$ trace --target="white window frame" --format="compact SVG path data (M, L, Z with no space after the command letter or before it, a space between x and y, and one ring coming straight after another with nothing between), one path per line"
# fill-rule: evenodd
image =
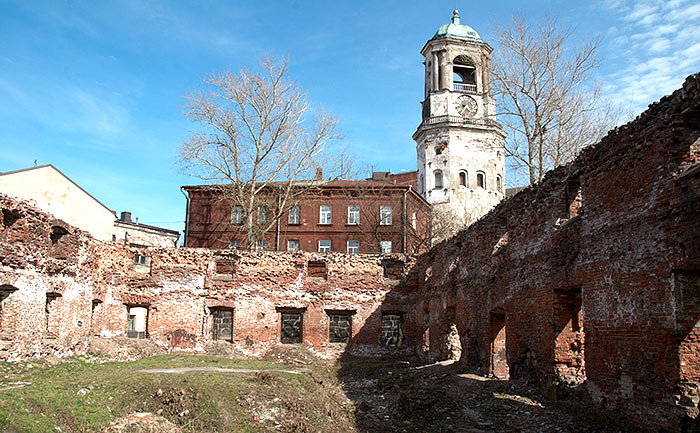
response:
M231 215L231 224L238 225L244 224L243 223L243 210L242 206L237 205L233 205L235 206L232 206Z
M300 240L296 239L288 239L287 244L287 251L293 252L294 251L299 251L300 249ZM292 248L293 243L296 243L296 247L294 248Z
M258 239L256 242L256 250L259 251L264 251L268 250L268 243L267 239Z
M318 241L319 247L318 251L321 252L331 252L331 240L327 240L323 239L325 240L320 240ZM326 242L327 244L327 245L325 244ZM323 246L322 244L323 242Z
M417 221L416 212L413 212L412 215L412 227L415 231L417 226Z
M392 225L393 213L392 207L388 205L383 205L381 206L380 207L380 225L386 226L391 225Z
M261 205L259 206L258 207L258 211L257 220L258 224L267 224L269 219L269 207L265 205Z
M332 224L332 206L330 205L321 205L319 208L319 224L324 225L328 225Z
M388 254L392 252L392 241L380 241L380 245L381 253L384 254Z
M298 206L292 206L289 211L288 224L291 225L299 225L300 223L300 207Z
M358 205L349 205L348 208L347 224L350 225L359 225L360 223L360 206Z
M351 254L355 254L359 253L359 240L348 240L347 243L347 252ZM355 243L355 246L354 244L351 248L351 242Z

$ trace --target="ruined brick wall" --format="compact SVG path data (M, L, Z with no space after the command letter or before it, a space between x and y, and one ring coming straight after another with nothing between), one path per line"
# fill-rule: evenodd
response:
M414 271L422 286L422 300L415 308L422 313L424 342L417 348L427 358L444 359L450 356L445 330L449 329L451 308L455 310L463 362L500 377L508 376L536 382L548 389L559 383L580 384L603 406L626 413L634 422L654 429L673 428L697 418L700 398L700 324L700 115L700 75L694 75L678 91L655 104L633 122L615 130L598 144L583 151L575 161L548 173L543 181L508 199L475 224L421 257Z
M0 206L3 218L0 247L0 359L14 359L51 354L66 355L85 351L89 337L139 336L148 338L163 348L202 351L218 337L227 340L228 349L250 355L259 355L281 342L281 314L292 311L300 315L300 343L322 357L333 357L345 353L363 355L410 354L414 346L408 344L414 332L408 306L415 302L416 293L401 282L412 263L410 257L401 255L366 255L254 252L246 253L224 250L157 248L140 249L96 241L87 234L71 227L22 202L0 195ZM381 345L382 316L385 311L402 316L401 341L397 348ZM349 343L329 342L330 315L339 315L350 331ZM146 333L131 335L129 331L132 309L145 310Z

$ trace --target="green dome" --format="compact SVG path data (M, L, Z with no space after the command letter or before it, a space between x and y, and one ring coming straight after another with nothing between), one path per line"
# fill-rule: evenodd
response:
M458 11L456 9L453 14L452 23L442 25L438 30L433 39L448 38L452 38L464 40L481 41L479 34L469 26L460 24L460 19Z

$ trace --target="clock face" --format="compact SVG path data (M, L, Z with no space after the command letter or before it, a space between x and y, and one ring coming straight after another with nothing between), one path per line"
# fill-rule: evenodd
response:
M478 107L477 102L469 96L463 95L457 99L455 104L458 112L464 117L472 117L476 114Z

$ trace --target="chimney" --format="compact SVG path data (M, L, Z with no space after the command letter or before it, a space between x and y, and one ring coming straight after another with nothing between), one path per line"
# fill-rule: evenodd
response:
M120 221L125 222L131 223L131 212L122 211L121 214Z
M316 173L315 180L321 181L322 179L323 181L323 175L322 168L318 167L320 168L316 168Z

